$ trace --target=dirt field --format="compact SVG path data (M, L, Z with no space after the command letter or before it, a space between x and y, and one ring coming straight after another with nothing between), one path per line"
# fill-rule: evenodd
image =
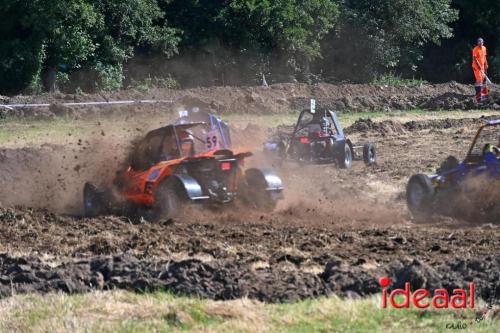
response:
M81 211L81 192L84 181L102 182L110 178L125 156L130 139L151 125L143 117L129 118L126 125L98 125L90 132L69 135L64 141L48 138L24 138L0 151L0 243L0 296L21 292L62 290L70 293L101 289L124 288L138 290L167 288L172 291L216 299L231 299L245 296L270 302L299 299L332 293L353 298L381 292L377 280L384 275L391 276L395 288L410 280L413 288L461 288L473 279L480 297L500 299L500 226L497 220L467 221L439 216L425 224L416 224L407 210L404 197L406 181L413 173L433 171L449 154L462 158L478 126L482 121L480 111L469 115L462 114L457 118L428 119L424 117L409 121L392 118L382 121L360 120L345 130L354 142L375 142L379 158L377 165L368 168L358 161L351 170L341 170L332 165L306 166L287 164L278 169L286 187L284 199L274 213L247 212L238 207L229 207L223 211L200 211L193 208L186 216L172 222L155 224L113 216L91 219L78 218ZM234 134L236 143L258 152L269 130L261 123L240 128ZM258 153L253 163L260 165L272 165ZM422 87L422 91L433 97L433 87Z

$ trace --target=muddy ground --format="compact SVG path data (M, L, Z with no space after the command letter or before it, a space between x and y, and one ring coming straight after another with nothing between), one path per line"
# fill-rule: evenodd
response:
M392 287L401 287L409 280L414 288L424 287L433 289L443 287L451 291L468 285L474 279L479 297L486 299L498 294L499 269L500 259L498 255L500 233L498 229L488 226L465 230L405 225L389 227L374 226L354 227L343 224L326 227L295 227L279 225L288 219L286 211L261 218L245 219L238 217L215 218L198 224L176 223L171 225L149 224L130 224L127 220L114 217L91 220L77 220L55 216L45 212L9 211L3 210L1 217L4 230L1 242L7 247L6 254L0 255L0 293L4 296L20 292L47 291L82 292L98 289L124 288L138 290L166 289L171 291L216 299L231 299L245 296L269 302L292 300L323 295L335 294L354 298L379 293L378 278L387 274L393 279Z
M351 170L339 170L334 165L309 166L286 164L278 169L286 187L285 198L273 213L248 212L237 206L218 211L201 211L194 209L180 219L156 224L114 216L91 219L78 218L81 207L81 185L86 180L103 181L110 178L127 149L125 142L108 142L102 145L78 139L74 146L43 145L39 147L4 149L0 151L0 202L4 203L0 211L0 295L5 296L20 292L47 291L83 292L95 289L127 288L137 290L162 289L216 299L230 299L246 296L270 302L284 301L329 294L357 297L379 293L378 278L387 274L393 279L392 287L399 287L409 280L413 287L460 289L473 280L481 297L500 299L500 221L467 221L439 216L422 224L415 223L406 208L404 198L405 184L412 173L433 171L448 155L463 157L469 143L482 119L416 120L405 124L394 120L382 122L359 121L346 130L354 142L375 142L379 157L377 165L367 167L358 161ZM262 140L267 130L251 125L244 134L234 134L239 145ZM260 165L273 165L258 154L253 163ZM12 208L16 205L35 208Z

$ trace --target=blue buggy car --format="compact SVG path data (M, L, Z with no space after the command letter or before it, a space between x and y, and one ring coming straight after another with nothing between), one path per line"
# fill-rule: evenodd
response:
M464 160L460 162L453 156L448 157L434 175L415 174L408 181L406 194L407 206L417 220L424 220L435 214L472 218L485 217L488 222L500 222L500 119L485 122L479 129Z

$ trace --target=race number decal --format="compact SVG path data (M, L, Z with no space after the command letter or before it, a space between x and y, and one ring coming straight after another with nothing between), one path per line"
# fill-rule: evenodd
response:
M218 131L211 131L206 134L205 144L206 142L206 148L210 150L215 150L219 149Z

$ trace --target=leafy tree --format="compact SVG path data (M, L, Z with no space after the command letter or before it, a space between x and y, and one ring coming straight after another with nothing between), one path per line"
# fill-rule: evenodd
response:
M457 11L450 7L450 0L418 0L409 2L404 0L344 0L341 4L342 11L341 20L334 34L330 35L324 47L326 52L333 63L330 68L326 68L335 78L362 81L369 80L379 73L398 70L404 72L415 71L422 58L423 47L428 43L440 44L441 39L452 37L452 31L449 24L457 19Z
M41 65L45 59L45 47L42 40L43 32L39 27L34 27L30 19L29 14L33 9L33 4L29 2L10 0L5 0L0 7L0 15L3 19L0 22L0 63L0 91L7 92L13 92L25 87L29 83L33 80L37 73L39 73Z
M56 66L60 64L64 64L70 67L77 67L83 62L94 56L97 46L93 38L94 33L103 27L102 16L94 10L93 6L83 0L74 0L70 1L60 1L55 7L52 1L40 1L38 6L34 6L33 11L29 13L29 19L32 23L32 26L43 31L43 36L42 41L46 48L46 58L44 64L46 66Z
M104 22L104 28L97 33L97 41L100 41L99 46L99 54L107 61L120 63L132 57L136 48L142 46L149 46L156 50L163 52L167 56L171 56L177 52L177 45L179 41L176 29L169 27L164 19L164 14L161 10L156 0L93 0L96 10L102 15Z
M57 68L67 71L56 76L70 82L72 71L84 69L100 89L120 89L125 79L131 80L124 71L129 60L137 55L144 57L155 56L162 62L180 52L174 62L183 66L169 66L166 71L189 72L184 65L192 63L195 70L185 81L196 85L220 83L247 84L261 78L260 73L272 74L266 78L272 82L290 80L292 77L307 80L315 73L336 81L344 80L363 82L388 73L406 76L421 76L429 81L458 80L467 82L470 78L470 50L475 39L479 36L484 37L489 50L490 76L500 81L500 45L497 37L500 33L500 3L487 0L305 0L28 0L3 0L0 10L0 92L14 93L30 87L40 87L42 79Z
M193 49L209 53L214 67L220 67L220 72L229 72L237 70L246 80L262 72L268 72L272 66L273 71L307 71L309 62L320 57L320 41L326 33L333 28L339 13L336 0L307 0L303 1L293 0L233 0L229 1L189 0L177 0L165 7L168 20L183 31L183 49Z
M291 73L301 73L310 74L310 62L321 57L320 41L333 27L338 16L338 6L336 1L320 0L307 0L303 1L287 0L234 0L222 10L219 16L219 20L223 20L228 29L224 30L223 39L230 41L232 45L242 50L256 50L268 56L262 59L264 63L260 66L262 71L274 59L274 66L279 72L280 65L286 64Z
M164 13L160 8L156 0L93 0L95 9L103 16L103 28L96 33L97 56L94 60L99 79L98 84L101 88L113 90L121 88L124 77L122 71L124 62L132 57L138 49L144 52L160 52L168 58L177 53L177 45L180 40L177 29L169 27L164 17Z
M223 35L238 46L255 46L267 50L274 50L287 53L290 57L301 56L311 60L320 57L320 41L334 26L338 13L338 7L335 1L315 0L298 1L294 0L235 0L230 2L228 6L224 7L218 18L225 22L225 26L230 28Z
M135 50L141 48L150 51L163 52L167 57L171 56L177 51L176 47L179 40L176 30L168 27L156 0L34 0L29 2L18 0L4 0L0 12L3 20L0 24L0 42L0 87L1 91L14 92L25 88L30 84L40 80L41 73L62 64L71 69L102 64L97 69L106 68L107 73L113 72L108 66L121 70L122 63L134 55Z
M8 91L15 91L25 88L28 84L41 80L40 76L43 70L60 64L75 67L93 56L96 49L96 45L92 38L94 30L102 26L101 17L94 10L92 6L82 0L60 1L37 0L29 2L14 0L7 0L0 10L0 14L4 19L1 24L2 38L0 49L0 89Z

